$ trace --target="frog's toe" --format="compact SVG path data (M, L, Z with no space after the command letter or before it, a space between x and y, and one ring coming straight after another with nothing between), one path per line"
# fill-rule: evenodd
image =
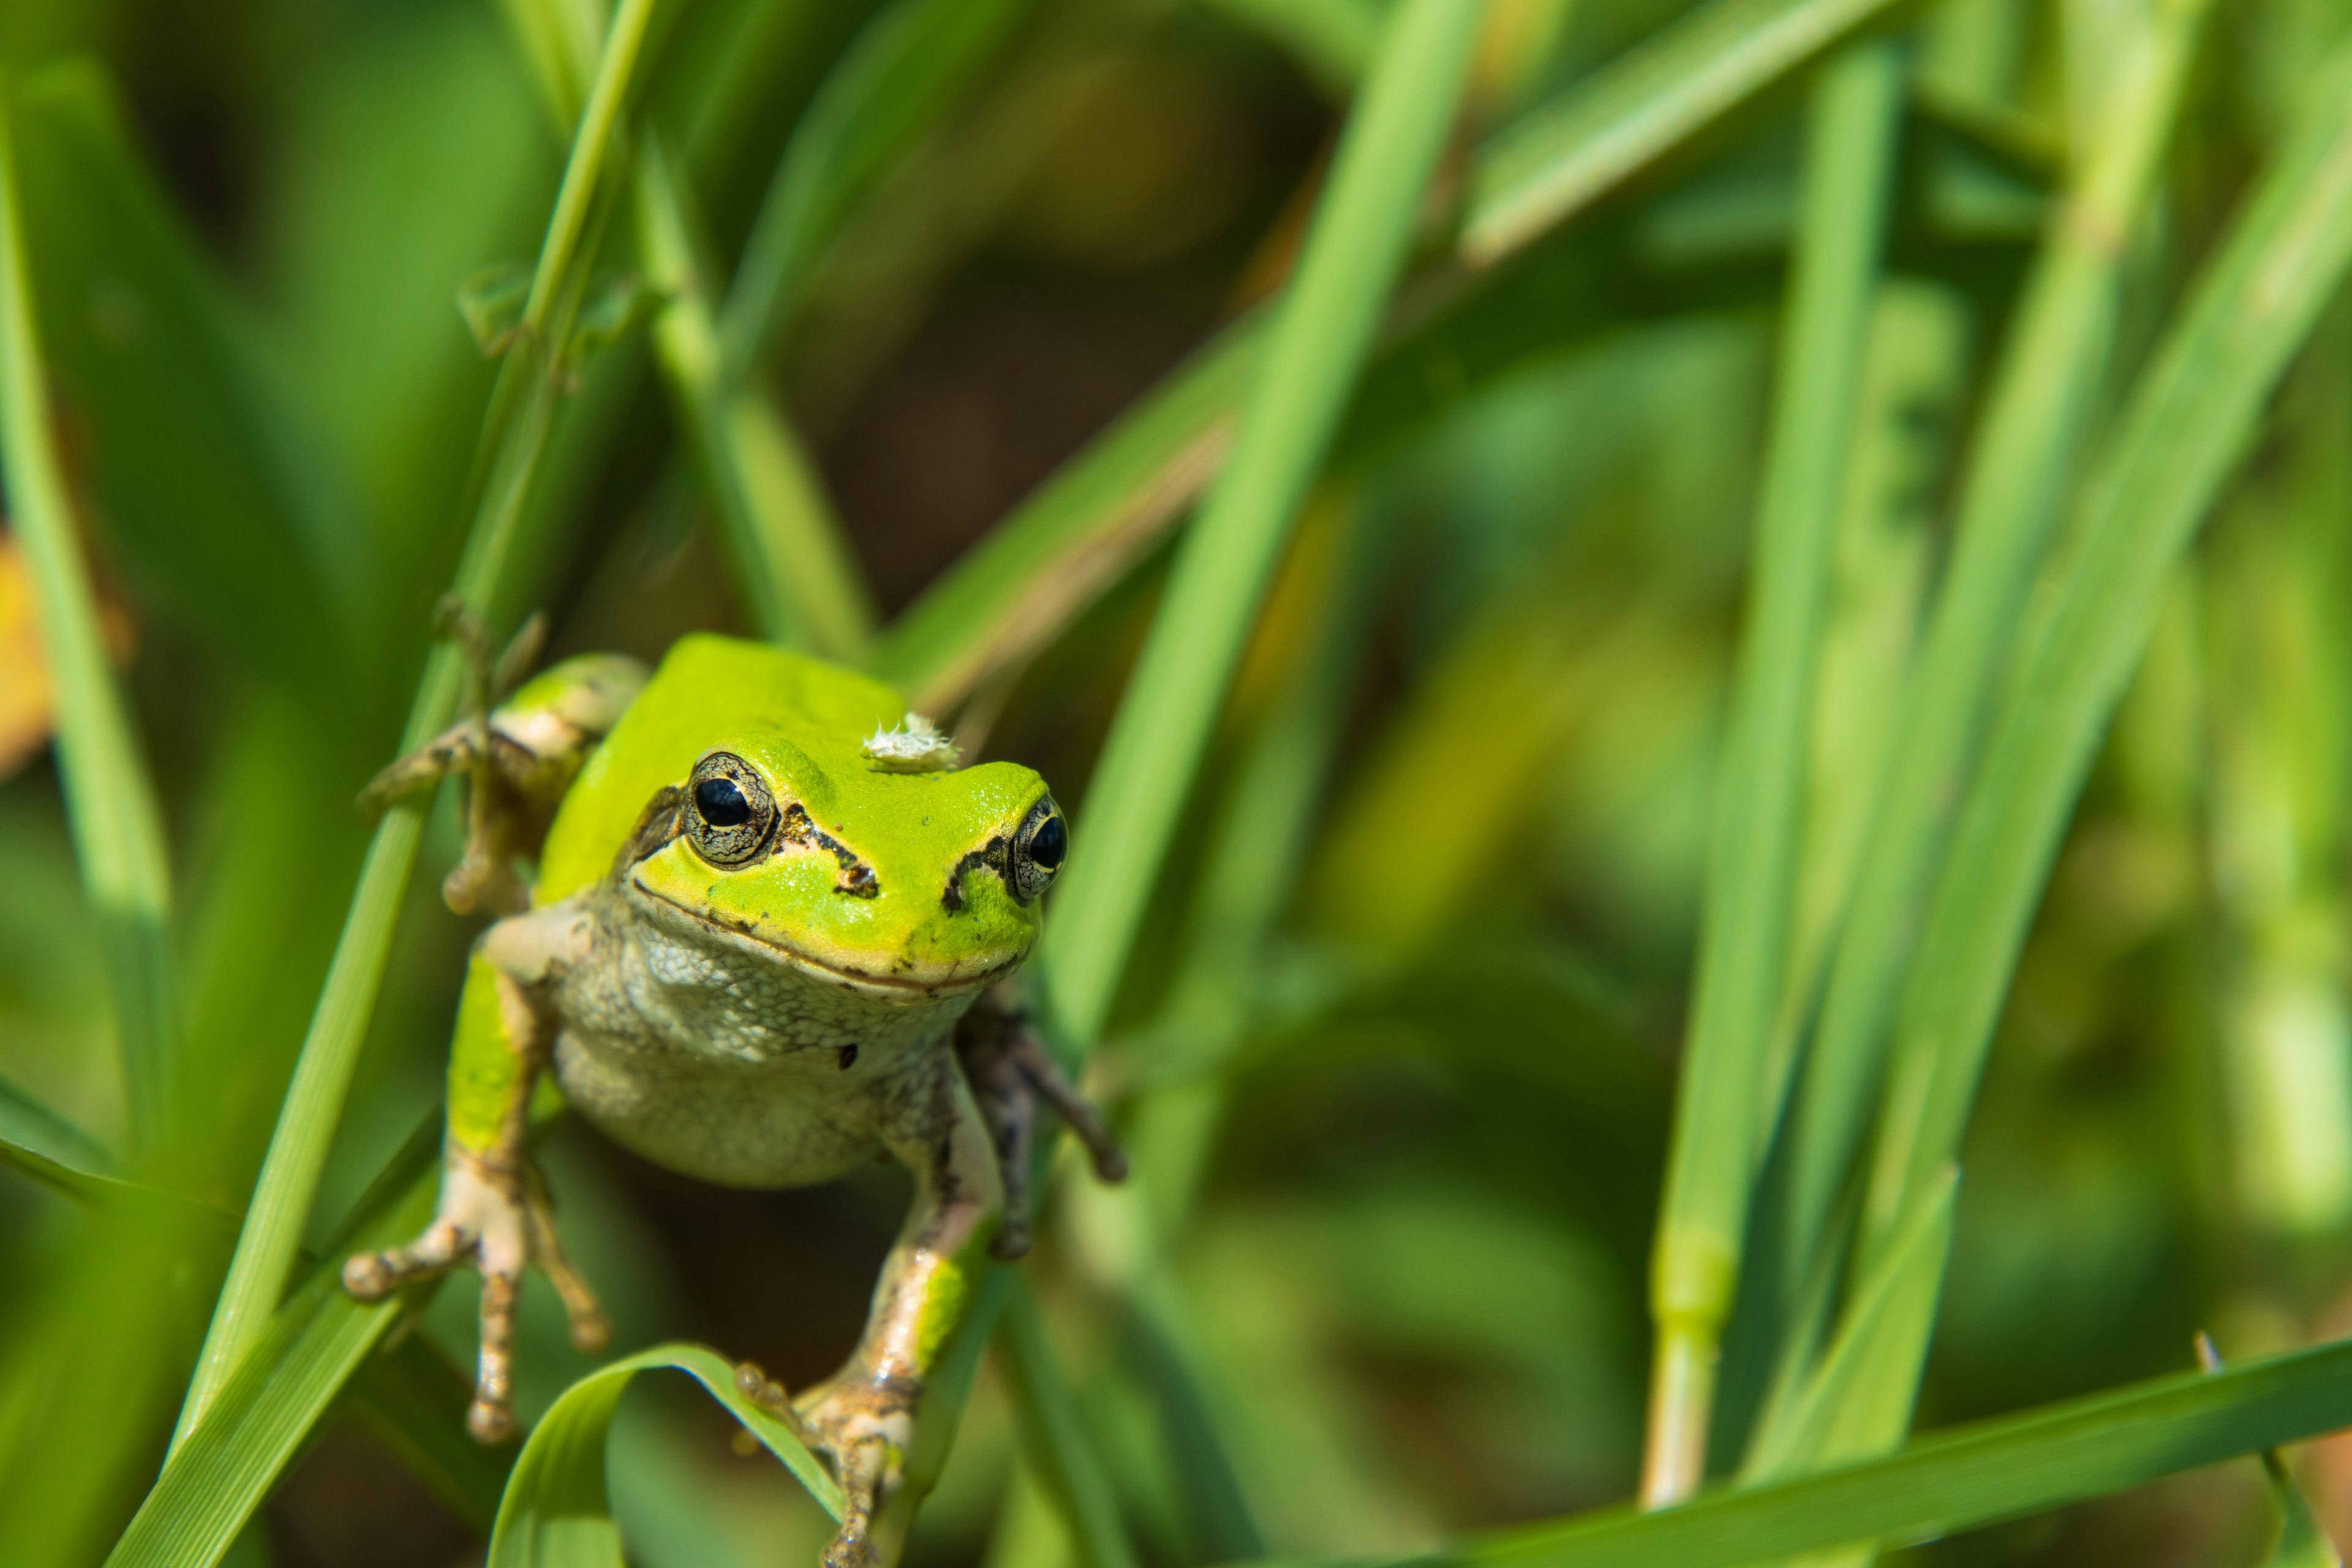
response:
M912 1433L913 1400L902 1387L889 1382L872 1383L845 1379L813 1389L793 1403L794 1418L808 1444L830 1463L845 1496L840 1529L822 1558L825 1568L865 1568L872 1561L871 1523L884 1499L898 1486Z
M355 1254L344 1262L341 1279L347 1292L361 1301L377 1302L406 1284L446 1273L467 1249L462 1230L446 1220L436 1220L415 1242L377 1252Z

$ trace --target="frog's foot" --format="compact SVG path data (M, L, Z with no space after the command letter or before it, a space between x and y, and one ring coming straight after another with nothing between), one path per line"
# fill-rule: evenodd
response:
M453 1146L448 1152L436 1217L414 1242L378 1252L354 1255L344 1264L341 1279L348 1293L363 1301L375 1301L405 1285L469 1263L480 1272L480 1347L474 1402L467 1414L467 1429L481 1443L501 1442L515 1431L510 1405L512 1340L521 1276L526 1266L538 1266L555 1286L567 1310L572 1343L584 1352L601 1351L609 1341L609 1328L590 1289L562 1252L543 1183L529 1163L509 1163Z
M845 1496L840 1528L821 1558L823 1568L866 1568L873 1560L870 1530L883 1501L901 1482L905 1459L912 1440L914 1415L919 1391L893 1379L869 1380L847 1373L802 1394L791 1406L792 1417L805 1442L829 1463Z

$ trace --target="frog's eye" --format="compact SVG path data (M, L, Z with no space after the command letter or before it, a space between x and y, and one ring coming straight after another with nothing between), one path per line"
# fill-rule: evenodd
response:
M772 795L756 771L740 757L723 752L710 753L697 763L688 785L691 807L686 815L688 837L703 858L716 865L733 866L753 858L768 842L779 817Z
M1049 795L1032 808L1014 835L1011 856L1013 891L1021 901L1026 903L1042 894L1053 880L1066 857L1067 848L1067 829L1063 816Z

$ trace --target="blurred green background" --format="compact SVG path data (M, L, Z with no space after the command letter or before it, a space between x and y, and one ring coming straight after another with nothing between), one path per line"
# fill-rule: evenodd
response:
M1801 76L1770 85L1630 179L1494 286L1519 290L1420 359L1378 363L1296 533L1147 918L1089 1087L1118 1108L1172 1243L1190 1353L1263 1539L1322 1554L1405 1550L1624 1498L1639 1468L1650 1331L1644 1298L1706 860L1710 795L1747 590L1805 106ZM464 535L469 465L495 372L453 301L538 246L567 138L551 128L525 47L488 0L11 0L0 11L26 239L68 465L110 636L163 802L184 1019L176 1094L201 1128L166 1242L111 1228L85 1202L0 1172L0 1489L12 1563L96 1562L152 1480L368 839L358 787L394 750ZM2352 742L2352 305L2331 304L2176 575L2033 921L1964 1150L1955 1240L1918 1423L1938 1426L2190 1365L2190 1336L2209 1329L2233 1358L2352 1330L2352 1015L2347 1013L2347 742ZM764 363L883 617L911 604L1090 437L1279 285L1386 7L1379 0L1012 3L935 110L882 156L796 273L786 330ZM1871 304L1813 716L1803 926L1832 924L1944 555L1956 483L2054 193L2095 119L2098 76L2147 0L1945 0L1895 10L1907 86L1885 269ZM833 1189L745 1194L698 1185L634 1160L577 1125L545 1152L572 1246L619 1327L620 1349L687 1336L759 1361L795 1387L828 1372L853 1340L906 1184L879 1169ZM759 628L642 330L581 366L531 500L502 623L544 609L555 654ZM127 1131L106 981L49 753L46 678L21 554L0 553L0 1131L35 1148ZM665 9L639 121L666 138L695 244L723 275L788 137L876 8L851 0L696 0ZM2095 393L2101 425L2349 13L2334 0L2223 0L2204 27L2145 221L2128 241L2113 363ZM1157 1333L1119 1305L1116 1217L1073 1179L1030 1266L1063 1363L1142 1560L1215 1561L1167 1458ZM1148 538L1029 640L945 696L975 753L1039 767L1084 821L1087 778L1158 597L1169 548ZM635 1562L667 1565L804 1563L830 1531L790 1479L730 1447L724 1420L669 1388L632 1394L614 1441L614 1500ZM439 908L457 806L445 795L430 829L314 1218L318 1241L433 1107L471 926ZM340 1414L276 1487L247 1560L295 1566L459 1563L482 1541L382 1429ZM2250 1465L1961 1537L1922 1560L1974 1563L2252 1563L2268 1506ZM1668 0L1496 0L1433 199L1455 200L1468 148L1687 9ZM1019 1457L1000 1373L986 1371L908 1561L1004 1568L1069 1560ZM560 1311L534 1280L521 1366L527 1415L589 1364L562 1343ZM1329 731L1251 859L1259 771L1304 713ZM1770 1351L1736 1315L1724 1368L1718 1448L1736 1457ZM2315 1449L2304 1465L2323 1521L2352 1532L2352 1453ZM424 1330L436 1355L470 1360L470 1286L442 1293ZM638 265L608 236L597 287Z

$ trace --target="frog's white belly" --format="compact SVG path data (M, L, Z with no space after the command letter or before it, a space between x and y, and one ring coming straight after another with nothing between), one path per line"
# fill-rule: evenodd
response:
M931 1100L902 1088L948 1065L953 1026L974 995L882 992L811 974L735 933L708 931L687 921L648 921L614 895L595 900L593 957L558 980L552 997L560 1021L553 1072L568 1101L607 1135L656 1163L715 1183L749 1188L805 1185L835 1178L914 1131L888 1125L909 1105Z

